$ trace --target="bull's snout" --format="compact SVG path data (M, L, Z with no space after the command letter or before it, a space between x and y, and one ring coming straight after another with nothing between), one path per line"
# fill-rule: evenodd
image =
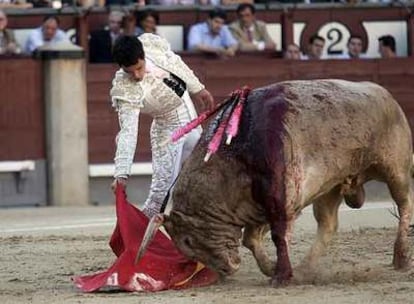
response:
M228 263L231 269L233 269L233 272L237 271L240 267L241 261L240 257L237 254L236 256L233 256L229 257L228 262Z
M227 257L227 261L226 265L225 265L219 269L219 273L224 276L228 276L233 274L240 268L241 260L239 256L237 255L231 255Z

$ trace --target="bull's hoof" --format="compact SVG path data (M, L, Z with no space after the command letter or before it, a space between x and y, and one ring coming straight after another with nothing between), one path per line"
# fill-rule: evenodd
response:
M261 271L265 276L272 277L274 274L276 262L273 261L269 259L268 259L264 261L261 261L261 263L258 263L258 265Z
M294 268L293 274L293 283L297 284L304 283L309 283L313 281L317 276L317 271L315 266L310 264L305 263L301 263L301 264Z
M272 287L275 288L283 287L289 285L290 282L292 278L292 272L285 274L280 274L273 277L270 282Z
M394 255L393 262L394 269L400 271L407 271L411 268L412 264L411 256L398 255Z

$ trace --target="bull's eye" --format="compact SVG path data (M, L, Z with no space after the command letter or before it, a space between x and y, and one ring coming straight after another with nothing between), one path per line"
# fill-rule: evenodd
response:
M185 246L190 247L191 247L192 243L192 242L190 237L184 237L183 243L184 241Z

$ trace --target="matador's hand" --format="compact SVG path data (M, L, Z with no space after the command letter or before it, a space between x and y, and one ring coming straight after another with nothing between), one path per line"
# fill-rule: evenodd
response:
M122 185L126 188L127 183L127 179L125 178L117 177L119 178L115 178L111 185L111 190L115 193L116 188L117 184L118 183Z
M193 102L202 106L202 110L212 110L214 107L214 100L212 96L208 90L204 89L190 96L192 97Z

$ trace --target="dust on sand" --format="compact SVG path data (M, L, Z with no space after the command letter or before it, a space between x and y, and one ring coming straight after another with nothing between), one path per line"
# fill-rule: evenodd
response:
M391 265L395 228L366 228L345 232L339 232L331 245L327 254L321 260L317 273L283 288L274 289L269 286L268 279L260 273L250 253L245 249L241 248L242 266L238 272L221 283L209 287L180 291L169 291L154 293L132 293L109 291L87 294L81 292L75 288L70 278L74 275L97 272L105 269L113 263L114 257L108 246L108 235L104 233L87 236L77 233L73 235L61 235L5 237L0 238L1 249L0 264L0 303L169 303L173 304L184 303L296 303L304 304L325 303L349 303L353 304L370 303L414 303L414 270L403 272L396 272ZM303 229L296 234L292 245L291 256L294 264L298 264L309 248L315 234ZM266 244L268 252L274 256L274 245L267 239Z

